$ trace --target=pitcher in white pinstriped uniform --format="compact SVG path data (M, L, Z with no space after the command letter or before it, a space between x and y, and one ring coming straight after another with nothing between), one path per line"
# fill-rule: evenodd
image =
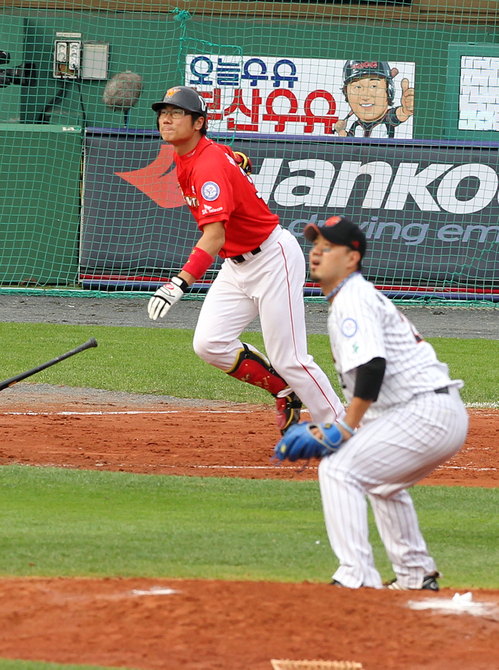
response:
M368 534L367 499L371 504L379 533L393 567L395 579L385 585L394 590L423 589L439 591L437 578L441 576L422 536L413 502L406 489L415 484L456 453L465 442L468 428L468 414L458 392L464 382L450 379L447 366L439 361L432 346L421 338L415 328L389 300L361 275L361 263L366 247L366 239L360 228L345 217L331 217L321 227L309 223L304 230L305 237L314 244L310 252L310 275L319 284L326 298L331 304L328 320L328 329L335 366L349 405L344 420L339 425L344 441L338 451L322 459L319 466L319 481L327 530L332 548L341 563L333 576L332 585L353 588L365 587L382 588L382 580L375 566Z

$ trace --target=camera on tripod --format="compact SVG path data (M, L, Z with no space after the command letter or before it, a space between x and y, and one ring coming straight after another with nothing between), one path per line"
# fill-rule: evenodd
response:
M34 86L36 82L36 67L34 63L25 63L13 68L0 69L0 88L5 88L11 84L23 86ZM10 53L0 50L0 66L7 65L10 60Z

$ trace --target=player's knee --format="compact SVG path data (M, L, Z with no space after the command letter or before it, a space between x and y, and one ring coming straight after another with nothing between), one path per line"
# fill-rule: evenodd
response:
M193 341L193 348L196 355L206 362L212 365L215 365L220 356L220 350L216 343L211 342L207 339L201 336L195 334Z

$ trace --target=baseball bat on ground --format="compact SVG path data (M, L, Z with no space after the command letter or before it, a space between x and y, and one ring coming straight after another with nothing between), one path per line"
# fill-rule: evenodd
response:
M68 358L89 348L96 347L98 346L96 339L92 336L88 341L69 351L45 363L10 378L0 383L0 391L5 389L20 381L37 373Z

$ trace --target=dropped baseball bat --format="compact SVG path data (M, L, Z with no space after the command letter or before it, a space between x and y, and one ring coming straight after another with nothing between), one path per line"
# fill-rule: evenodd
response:
M13 385L18 382L39 372L68 358L90 348L98 346L96 339L92 336L88 341L69 351L43 364L37 366L27 371L12 377L0 383L0 391Z

